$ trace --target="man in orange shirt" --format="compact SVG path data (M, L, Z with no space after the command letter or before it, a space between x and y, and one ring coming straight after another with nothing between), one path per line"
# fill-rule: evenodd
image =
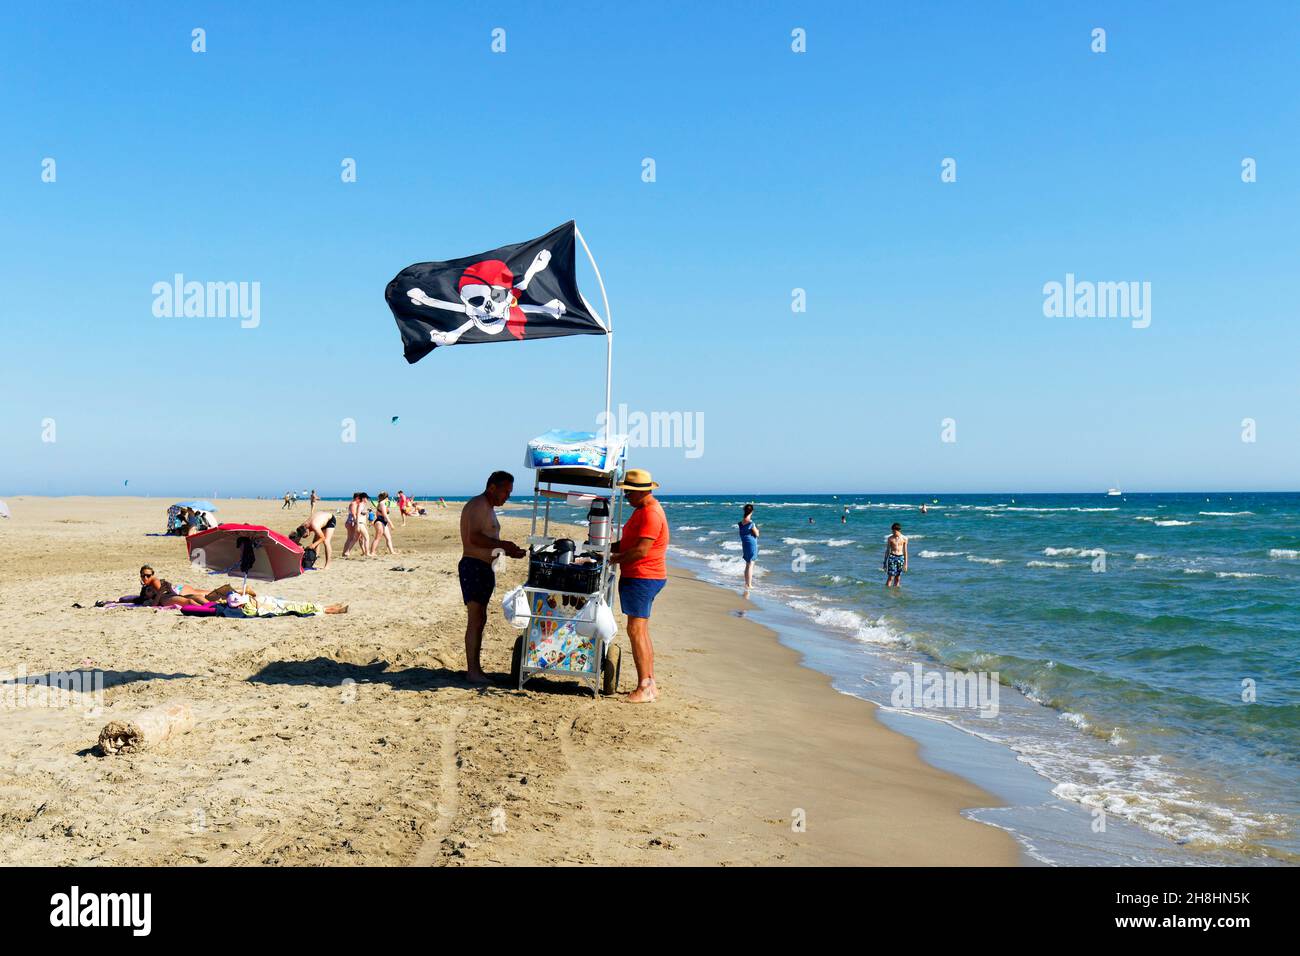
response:
M647 470L629 469L620 485L635 510L624 526L620 540L613 544L611 560L620 566L619 595L622 610L627 616L627 628L638 676L638 686L627 698L629 703L653 702L657 696L653 667L653 651L648 624L654 599L666 584L666 554L669 543L669 528L662 506L652 495L652 490L659 487Z

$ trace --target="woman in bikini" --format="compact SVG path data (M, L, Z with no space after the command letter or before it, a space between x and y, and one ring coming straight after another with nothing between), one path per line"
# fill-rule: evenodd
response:
M369 554L369 542L368 535L363 530L365 518L362 512L362 499L366 496L361 492L355 492L348 508L348 516L345 523L348 531L347 539L342 553L345 558L353 546L362 541L362 554Z
M210 591L190 586L183 586L179 591L169 582L158 577L151 566L145 565L140 570L141 591L132 603L142 606L158 607L203 605L219 600L223 600L232 589L229 584Z
M397 554L393 546L389 515L389 508L390 500L387 491L382 491L375 504L375 518L376 528L374 540L369 553L373 556L377 554L377 550L381 537L386 541L389 553L393 555Z

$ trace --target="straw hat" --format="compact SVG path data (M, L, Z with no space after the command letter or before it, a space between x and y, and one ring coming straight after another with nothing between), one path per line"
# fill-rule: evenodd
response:
M624 480L617 486L624 490L641 491L649 491L659 487L658 483L653 480L650 472L643 469L630 469L625 473Z

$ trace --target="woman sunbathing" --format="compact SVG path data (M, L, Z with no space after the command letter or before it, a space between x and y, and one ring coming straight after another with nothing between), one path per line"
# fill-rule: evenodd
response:
M202 605L225 599L234 590L228 583L210 591L191 586L182 586L179 591L169 582L158 577L151 566L145 565L140 568L141 589L139 595L132 599L124 599L119 603L133 603L139 606L157 607ZM254 597L256 596L250 589L248 593Z

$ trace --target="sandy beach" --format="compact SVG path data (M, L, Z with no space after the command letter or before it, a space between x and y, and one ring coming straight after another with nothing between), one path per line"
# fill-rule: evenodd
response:
M876 722L871 704L836 692L765 629L741 616L747 605L739 595L674 571L653 619L661 700L633 707L617 697L598 700L571 682L536 680L523 693L506 686L513 632L494 605L485 638L484 664L502 683L482 691L462 682L464 618L456 578L458 505L394 527L398 556L339 558L344 538L341 516L334 565L258 589L285 598L350 604L348 615L263 620L193 619L174 611L95 609L92 603L135 591L138 566L149 563L174 584L222 583L189 568L182 539L162 536L167 498L9 498L13 518L0 523L0 672L33 676L77 669L104 671L103 710L51 703L35 691L0 705L0 863L29 865L460 865L471 864L754 865L772 864L1011 865L1021 858L1009 835L961 816L961 808L994 805L988 793L920 761L915 743ZM193 731L141 754L101 758L93 748L102 725L173 701L190 704L197 721ZM261 523L287 533L305 514L305 504L283 512L279 501L219 500L222 520ZM506 537L524 538L524 520L509 513L501 520ZM515 561L496 592L522 580L524 565ZM623 694L635 684L623 634Z

